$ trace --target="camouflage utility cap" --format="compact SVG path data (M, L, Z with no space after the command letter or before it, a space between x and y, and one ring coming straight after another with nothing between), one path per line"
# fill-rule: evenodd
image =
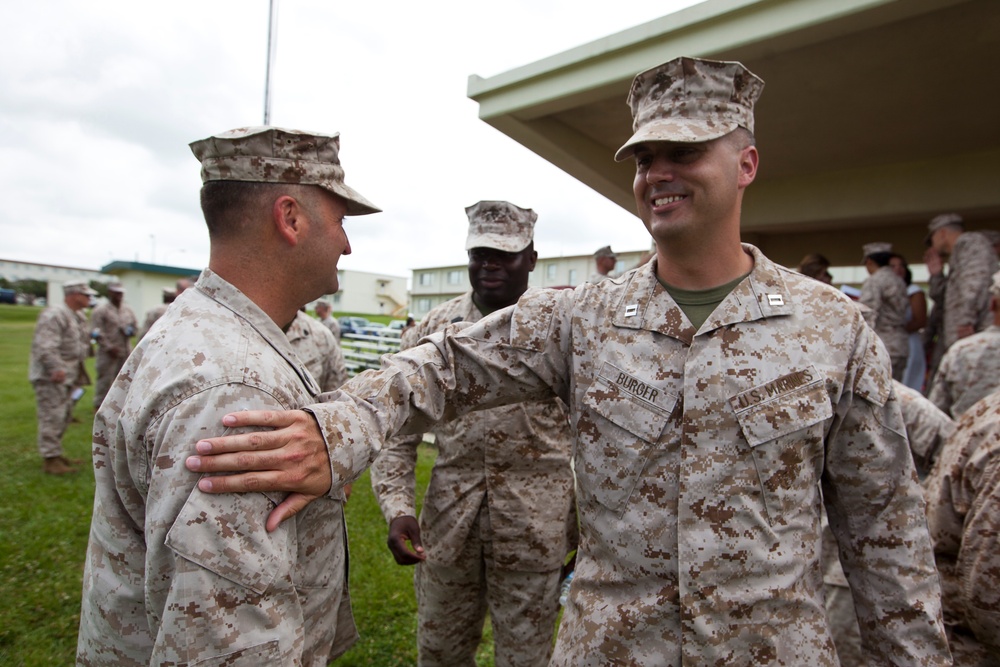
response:
M612 250L610 246L605 246L595 251L594 256L596 258L608 257L612 258L616 258L615 254Z
M933 234L938 230L950 226L955 226L964 227L964 222L962 217L955 213L946 213L933 217L928 225L928 232L924 242L929 245Z
M754 128L753 107L765 83L740 63L680 57L641 73L635 77L628 100L633 116L633 136L616 152L615 159L621 161L633 155L635 144L652 141L703 142L721 137L742 126L753 133Z
M509 252L518 252L526 248L533 241L533 228L538 215L531 209L525 209L504 201L481 201L465 209L469 222L469 230L465 250L476 248L489 248Z
M892 244L885 242L871 242L863 245L863 252L862 263L869 257L878 253L888 253L892 252Z
M339 159L339 134L324 135L271 127L249 127L234 129L190 144L192 152L202 163L202 181L233 181L317 185L345 199L347 204L347 215L361 215L380 212L379 208L344 183L344 172Z
M107 284L107 288L108 292L124 293L125 289L123 285L119 282L112 282Z
M64 282L62 287L64 295L75 294L84 294L90 296L96 296L97 292L89 287L88 283L82 280L72 280Z

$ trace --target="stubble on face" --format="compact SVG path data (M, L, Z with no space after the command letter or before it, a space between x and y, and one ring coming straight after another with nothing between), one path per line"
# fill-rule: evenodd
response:
M340 257L351 252L349 241L343 225L347 207L343 199L318 187L311 187L304 191L299 201L309 219L311 226L309 257L309 269L317 281L317 297L337 292L339 288L338 264Z

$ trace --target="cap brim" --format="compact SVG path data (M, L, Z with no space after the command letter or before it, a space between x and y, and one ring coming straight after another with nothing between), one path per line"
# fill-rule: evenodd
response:
M700 120L672 117L645 123L615 154L615 161L622 161L632 156L638 144L652 142L698 143L712 140L727 135L740 125L736 122L719 123Z
M480 234L473 236L468 236L466 244L466 251L471 250L474 248L487 248L499 250L505 252L519 252L530 246L531 240L526 241L515 236L492 234Z
M347 207L346 215L351 216L372 214L382 212L382 210L376 206L356 191L342 183L332 181L328 181L318 185L346 199Z

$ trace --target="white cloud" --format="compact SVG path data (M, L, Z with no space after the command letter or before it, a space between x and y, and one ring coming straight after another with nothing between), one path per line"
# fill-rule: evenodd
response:
M622 249L646 248L649 240L637 219L482 122L465 92L469 74L490 76L654 18L694 0L653 4L583 3L564 0L518 0L489 4L462 2L412 3L399 0L377 3L286 0L280 5L272 103L272 124L342 134L342 155L349 183L386 211L347 222L354 253L342 260L341 267L408 275L410 268L464 262L465 207L481 199L506 199L539 212L535 246L544 255L587 253L606 243ZM170 3L52 0L42 3L16 3L5 10L9 29L0 45L0 189L7 204L0 216L4 258L97 268L112 260L140 260L201 268L207 261L208 242L198 206L198 166L186 144L231 127L262 123L268 10L266 0L177 1Z

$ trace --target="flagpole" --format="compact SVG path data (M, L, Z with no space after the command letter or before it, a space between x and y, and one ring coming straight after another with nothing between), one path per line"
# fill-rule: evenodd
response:
M263 122L265 126L270 125L271 107L272 69L272 64L276 58L277 28L277 20L278 0L269 0L270 5L269 18L268 45L265 87L264 115Z

